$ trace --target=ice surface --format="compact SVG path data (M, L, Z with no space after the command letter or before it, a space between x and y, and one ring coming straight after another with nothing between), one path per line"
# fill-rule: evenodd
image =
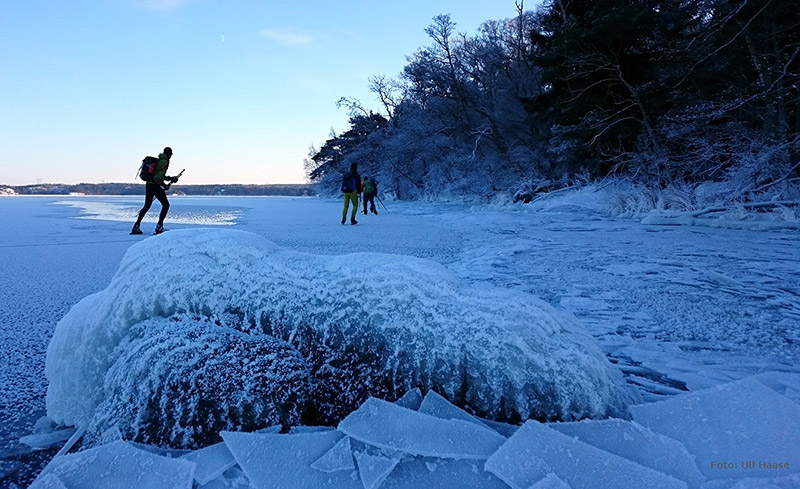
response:
M508 489L507 485L491 473L484 470L483 461L471 460L441 459L424 457L415 457L410 460L405 460L399 463L380 487L380 489L418 489L422 488L441 489Z
M400 460L396 458L392 458L381 456L370 455L363 452L354 452L354 456L356 460L358 468L359 476L363 485L364 489L376 489L380 486L393 470Z
M335 429L328 426L305 426L299 425L301 426L292 426L289 431L290 434L310 433L314 433L328 431Z
M698 489L705 480L695 463L694 459L680 442L654 432L636 423L618 419L608 419L606 420L588 420L579 422L547 424L549 427L595 447L653 469L670 475L685 482L690 489Z
M507 438L513 435L519 427L519 425L509 424L481 418L476 418L480 421L487 426L493 429L503 436Z
M294 489L301 488L330 489L363 489L354 471L322 472L311 468L312 464L332 448L340 441L343 435L337 431L324 432L297 434L260 434L233 432L223 432L222 437L241 468L256 489Z
M230 451L224 443L218 443L192 452L181 457L182 459L196 464L196 469L194 475L194 479L198 484L203 485L220 476L228 469L237 463Z
M449 402L445 398L433 391L429 391L423 400L418 410L418 412L444 419L458 419L476 424L482 427L487 426L475 417L458 407Z
M153 354L178 356L173 350L159 349L151 331L178 317L186 327L170 340L194 349L198 363L203 356L185 317L197 317L203 334L211 334L207 326L258 336L270 335L302 351L312 368L313 399L325 422L337 422L371 395L390 398L417 387L435 390L449 399L459 398L482 417L533 416L564 420L621 413L633 398L622 377L575 318L522 291L465 284L444 267L432 261L408 256L370 253L339 256L307 254L281 248L262 237L241 231L217 229L176 230L130 246L108 288L81 300L59 321L47 351L47 413L55 422L71 425L89 422L100 404L114 393L135 395L133 384L161 372L138 367L136 380L119 375L107 376L116 362L136 359L132 349L150 346ZM104 409L111 422L131 415L114 409ZM153 274L152 263L170 263ZM123 410L121 397L116 406Z
M423 396L419 388L414 388L405 393L402 397L394 402L399 406L409 409L414 410L418 410L423 400Z
M67 428L44 433L30 435L21 437L19 441L35 450L40 450L50 448L56 446L60 446L65 442L76 432L76 428Z
M135 448L123 441L117 441L109 444L54 458L39 477L50 474L56 476L68 489L96 489L100 487L104 489L155 488L164 489L191 489L196 464L183 460L162 457Z
M800 374L791 372L770 372L753 376L760 382L788 398L800 404Z
M505 438L487 427L481 427L474 423L460 420L446 420L407 409L379 399L371 398L356 411L352 413L338 425L338 429L352 438L376 447L389 449L416 455L445 458L472 459L486 459L505 442Z
M28 489L68 489L60 480L58 477L52 474L47 474L38 478L30 485Z
M311 464L311 467L322 472L334 472L344 470L352 470L356 468L354 463L350 440L350 438L345 436L339 441L327 452Z
M635 420L653 430L682 442L694 457L701 472L710 479L756 477L772 477L800 472L800 406L752 378L747 378L739 381L649 404L631 406L630 410ZM789 468L777 468L763 464L785 464Z
M552 472L574 489L619 488L644 488L657 487L661 489L678 489L687 487L685 483L660 472L647 468L574 439L535 421L528 421L496 452L487 461L485 467L515 489L527 489Z
M533 484L529 489L571 489L570 486L553 473L550 473L542 479Z

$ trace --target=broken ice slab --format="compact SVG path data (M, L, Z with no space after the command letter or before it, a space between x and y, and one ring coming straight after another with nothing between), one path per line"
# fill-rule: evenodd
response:
M507 438L513 435L519 427L519 425L510 424L482 418L478 417L477 419L487 426L491 428L503 436Z
M401 407L391 403L374 398L370 398L357 410L352 413L339 424L338 429L352 438L376 447L417 455L444 458L471 459L486 459L507 440L492 429L461 420L445 420Z
M419 388L415 388L405 393L402 397L395 402L396 405L409 409L417 411L423 401L423 397L421 392Z
M327 473L312 469L311 465L340 441L343 435L337 431L296 434L266 434L231 432L222 431L221 435L225 443L255 489L294 489L298 488L333 489L363 489L354 471L342 471Z
M53 474L47 474L37 478L27 489L67 489L65 485Z
M191 489L195 465L188 461L163 457L138 449L123 441L118 441L86 450L80 452L55 457L42 472L39 478L49 475L55 475L68 489L95 489L101 487L105 489L155 488L164 489Z
M800 472L800 406L751 377L742 380L648 404L630 406L629 409L636 421L652 430L682 442L694 457L700 471L709 479L757 477L772 477Z
M34 450L42 450L52 448L56 446L60 446L65 442L76 432L76 428L72 427L47 432L28 435L21 437L19 441Z
M800 403L800 373L784 372L766 372L768 373L758 374L754 378L784 396L795 402Z
M462 409L454 405L442 396L433 391L429 391L423 400L418 410L418 412L444 419L458 419L476 424L482 427L488 427L475 417Z
M572 438L535 421L528 421L498 450L486 461L485 468L515 489L528 489L550 473L554 473L573 489L617 488L621 489L638 488L683 489L687 487L685 483L663 473L645 467Z
M480 460L468 460L442 459L427 457L415 457L400 462L389 475L379 489L417 489L424 488L447 489L508 489L507 485L495 476L483 468L484 462Z
M685 482L690 489L697 489L706 481L696 465L693 458L682 443L652 431L636 423L618 419L607 419L605 420L588 420L577 422L548 424L547 426L569 436L576 438L585 443L653 469L670 475Z
M484 419L472 415L451 403L442 396L433 391L429 391L417 410L421 413L430 415L444 419L460 419L464 421L471 422L483 427L487 427L492 429L508 439L518 428L518 426Z
M292 426L289 431L290 434L313 433L328 431L335 429L327 426Z
M571 489L571 487L556 475L554 473L550 473L542 479L532 485L529 489Z
M364 489L376 489L380 486L393 470L400 460L396 458L390 458L382 456L369 455L363 452L356 452L354 455L357 463L359 475L361 481Z
M216 444L191 452L182 456L181 459L196 463L196 469L193 477L199 485L203 485L220 476L228 469L236 464L234 457L223 442Z
M311 468L324 472L335 472L343 470L351 470L355 469L350 441L350 437L342 437L333 447L318 459L311 464Z

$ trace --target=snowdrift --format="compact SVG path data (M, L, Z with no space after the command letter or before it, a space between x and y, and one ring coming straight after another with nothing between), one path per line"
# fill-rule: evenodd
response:
M519 292L464 285L444 267L430 261L405 256L362 253L340 256L317 256L283 249L258 235L230 230L198 229L166 233L131 246L107 289L82 300L59 322L47 352L47 415L58 424L103 427L117 425L125 434L180 446L203 445L207 433L192 432L204 423L197 406L212 403L208 413L249 413L254 420L263 414L262 424L307 422L334 425L371 397L393 400L413 388L437 392L451 402L485 418L500 420L518 419L565 420L622 415L634 396L590 337L573 319L534 297ZM210 425L245 426L241 419L226 420L213 416ZM239 374L249 376L226 393L220 390ZM158 426L167 410L176 411L168 426ZM224 369L216 385L212 382L220 367Z

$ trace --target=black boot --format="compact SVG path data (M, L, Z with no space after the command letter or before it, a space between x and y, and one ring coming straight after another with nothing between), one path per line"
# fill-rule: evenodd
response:
M134 224L134 225L130 233L130 235L140 235L144 233L140 230L140 228L139 224Z
M163 233L165 230L163 226L163 224L158 224L155 229L154 234L157 235Z
M357 222L355 218L351 218L350 223L352 224L350 225L354 225L358 223Z

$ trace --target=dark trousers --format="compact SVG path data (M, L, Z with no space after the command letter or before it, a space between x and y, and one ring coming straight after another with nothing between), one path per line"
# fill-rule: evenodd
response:
M369 209L376 213L376 209L375 205L374 200L376 194L370 194L364 193L363 202L364 207L364 211L362 211L366 214L368 210L368 203L370 207L371 208Z
M148 182L146 184L146 193L144 206L140 211L135 225L139 225L149 210L154 199L158 199L162 206L162 207L159 217L158 224L162 226L170 205L164 190L159 184Z

